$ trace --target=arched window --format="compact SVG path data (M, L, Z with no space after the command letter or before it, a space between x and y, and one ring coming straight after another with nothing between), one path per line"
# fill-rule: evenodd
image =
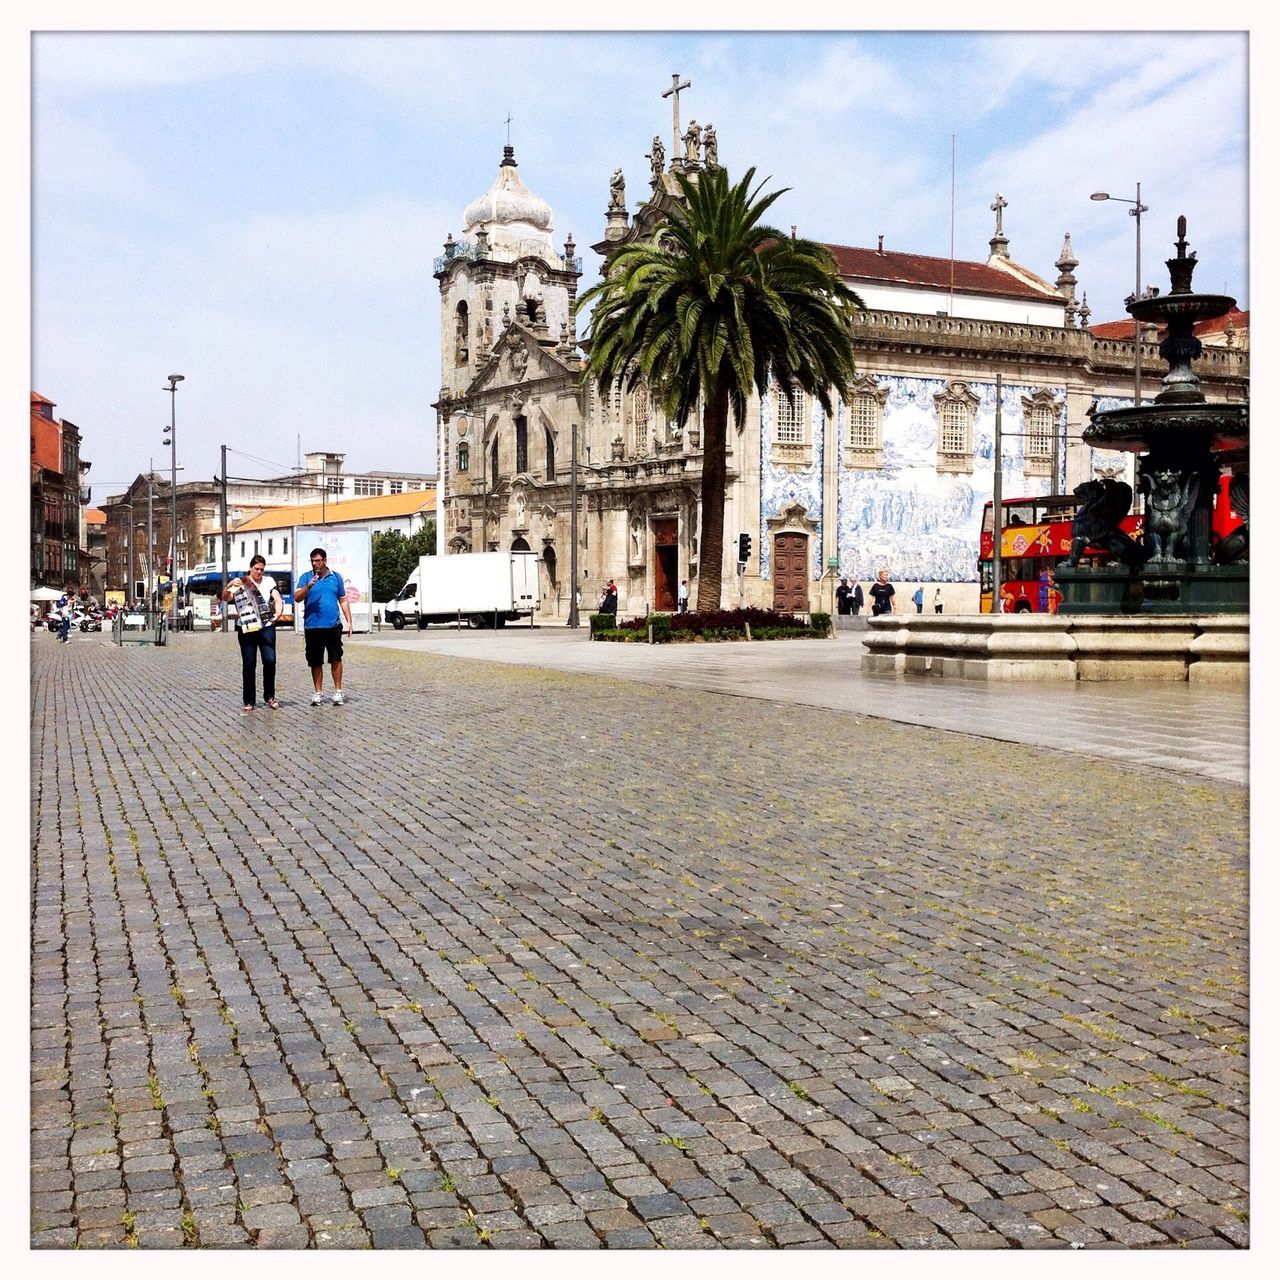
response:
M469 470L469 446L465 443L458 444L457 455L457 472L466 474Z
M456 313L455 362L458 366L467 365L469 358L469 317L468 306L465 301L460 301L457 306Z
M644 383L639 383L632 394L632 450L635 455L642 456L648 452L649 432L649 398L647 388Z
M546 454L546 461L545 478L549 480L555 480L555 444L553 435L550 428L545 428Z
M490 487L496 490L499 482L499 472L498 441L495 436L491 449L490 465L491 477Z
M520 415L515 418L515 474L528 473L528 442L527 419L524 415Z

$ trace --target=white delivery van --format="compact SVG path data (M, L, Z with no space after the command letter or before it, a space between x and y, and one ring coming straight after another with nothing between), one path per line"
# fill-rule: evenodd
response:
M383 618L398 630L408 625L424 627L430 623L466 622L475 627L501 627L525 617L532 618L538 607L538 555L532 551L510 551L422 557L401 590L386 606Z

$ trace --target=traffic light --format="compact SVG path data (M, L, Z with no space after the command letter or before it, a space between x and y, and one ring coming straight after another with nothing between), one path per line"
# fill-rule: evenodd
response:
M752 539L750 534L746 533L740 533L738 539L738 554L737 558L740 565L744 565L748 562L750 558Z

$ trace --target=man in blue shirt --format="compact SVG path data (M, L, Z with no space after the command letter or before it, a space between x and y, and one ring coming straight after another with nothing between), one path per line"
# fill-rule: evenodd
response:
M352 621L342 576L327 567L327 555L323 549L317 548L310 553L311 571L302 575L294 594L295 602L304 601L304 632L306 660L311 670L315 692L311 700L312 707L322 705L323 669L326 653L331 667L334 686L333 705L344 705L342 635L344 617L348 636L352 631Z

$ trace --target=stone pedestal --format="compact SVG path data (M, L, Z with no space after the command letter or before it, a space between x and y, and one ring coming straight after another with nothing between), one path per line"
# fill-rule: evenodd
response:
M907 615L870 619L864 640L863 672L912 674L992 681L1069 681L1156 680L1241 683L1248 682L1248 614L1197 616L1183 614L1142 617L978 614L950 616Z

